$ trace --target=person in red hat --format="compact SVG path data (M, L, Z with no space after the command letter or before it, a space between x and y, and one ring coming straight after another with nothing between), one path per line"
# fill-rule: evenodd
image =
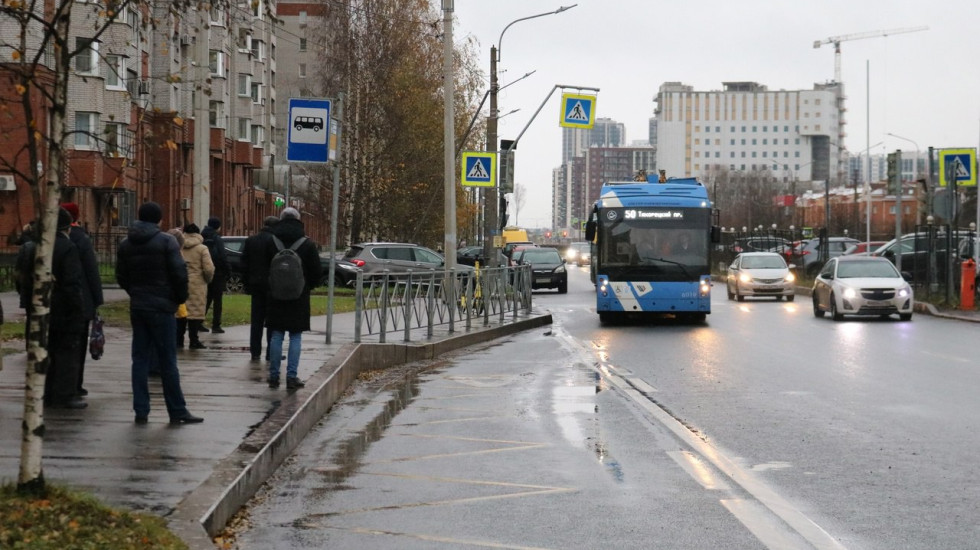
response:
M77 383L77 393L82 396L88 395L88 390L83 387L85 362L88 350L88 338L91 325L97 314L97 308L103 304L104 300L101 277L99 273L97 256L88 233L79 223L79 208L76 203L68 202L60 206L71 215L72 221L68 237L78 250L81 262L82 288L82 311L84 322L84 327L80 335L79 357Z

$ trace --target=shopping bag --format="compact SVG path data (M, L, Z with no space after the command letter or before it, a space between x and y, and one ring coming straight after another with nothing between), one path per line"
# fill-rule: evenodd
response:
M89 341L89 349L92 359L97 360L103 355L105 342L104 330L104 320L97 314L92 324Z

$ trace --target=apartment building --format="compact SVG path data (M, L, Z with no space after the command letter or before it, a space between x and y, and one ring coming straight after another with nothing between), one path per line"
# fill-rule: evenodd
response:
M723 170L738 172L773 170L777 179L785 180L842 182L846 176L842 160L844 131L842 86L836 83L816 84L812 90L774 91L756 82L725 82L721 91L699 91L680 82L668 82L661 85L655 98L657 165L671 176L703 178L712 172Z

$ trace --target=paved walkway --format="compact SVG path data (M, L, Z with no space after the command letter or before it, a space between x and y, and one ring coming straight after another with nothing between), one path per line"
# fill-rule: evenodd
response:
M151 411L148 425L135 425L130 384L130 332L124 329L107 328L105 355L99 360L87 359L85 377L89 407L80 411L52 410L45 412L44 472L46 480L88 490L110 504L167 516L173 529L193 548L214 548L207 534L215 534L290 453L361 371L430 358L445 352L551 322L550 314L536 312L499 324L448 333L446 327L439 327L431 340L418 330L410 344L401 343L401 334L389 336L389 344L353 343L354 314L335 315L331 345L325 343L326 316L312 318L313 332L304 333L299 375L308 385L295 393L266 387L267 363L250 361L248 326L227 327L225 334L202 334L207 350L181 350L178 357L182 386L190 412L206 419L199 425L169 425L158 379L151 379ZM0 374L0 482L15 482L18 474L26 356L23 352L6 356ZM23 318L13 294L0 293L7 321ZM119 299L119 289L107 290L107 300Z

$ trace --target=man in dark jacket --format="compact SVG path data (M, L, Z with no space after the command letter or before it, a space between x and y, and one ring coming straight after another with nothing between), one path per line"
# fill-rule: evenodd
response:
M64 203L60 205L72 216L72 222L69 234L70 241L77 247L81 263L82 287L82 305L84 325L80 335L77 393L82 396L88 395L88 391L83 387L85 362L88 354L88 339L91 322L95 319L97 308L103 304L104 299L101 278L99 272L97 258L89 235L79 223L79 206L74 203Z
M180 253L180 248L174 236L162 231L158 225L162 217L162 208L152 201L139 206L138 220L129 227L127 238L118 246L116 273L118 284L130 295L130 316L132 327L132 344L131 348L133 403L136 424L146 424L150 410L148 371L152 363L159 368L166 406L171 424L196 423L204 421L189 412L181 389L176 357L176 312L179 304L186 302L188 295L188 276L187 267ZM156 362L151 359L150 354L156 354Z
M221 220L216 217L211 217L208 221L207 226L200 232L210 252L215 268L214 277L208 285L208 289L205 312L213 305L212 326L211 331L217 334L225 332L221 327L223 304L223 294L231 271L223 241L220 234ZM203 327L203 332L208 332L207 328Z
M264 219L264 227L257 233L247 238L244 244L241 259L245 290L251 297L251 320L250 347L252 361L259 361L262 351L262 339L266 315L266 304L268 287L269 267L271 258L268 254L272 240L272 228L279 221L279 217L269 216ZM266 330L266 360L269 360L268 343L271 339L271 333Z
M282 356L282 348L285 332L289 332L289 340L287 360L287 389L297 389L306 385L298 379L298 367L301 349L302 332L310 330L310 292L319 282L322 275L322 269L316 244L308 238L295 251L302 261L305 285L300 297L294 300L276 300L270 295L268 299L266 325L272 334L269 346L269 387L274 389L280 386L280 368ZM271 234L279 239L285 248L289 248L298 240L305 237L305 230L298 211L294 208L288 207L281 212L280 221L271 229ZM268 258L273 258L279 250L271 238L267 250Z
M44 402L46 407L55 408L82 409L88 406L77 393L77 383L80 336L84 331L82 296L82 269L77 248L70 240L68 235L72 221L71 215L62 208L59 212L52 261L52 275L54 282L52 287L46 344L49 354L49 364L45 380ZM27 311L27 324L29 327L33 313L33 274L37 248L39 244L35 241L28 241L23 245L18 257L17 266L21 304Z

